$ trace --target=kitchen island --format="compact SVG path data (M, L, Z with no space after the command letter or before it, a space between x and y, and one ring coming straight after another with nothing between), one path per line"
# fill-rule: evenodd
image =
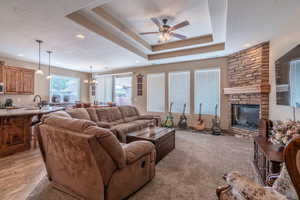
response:
M6 156L17 152L24 151L30 149L31 145L32 131L32 126L37 123L38 123L42 115L61 110L65 109L61 107L45 107L41 109L35 108L29 108L7 109L0 109L0 157Z

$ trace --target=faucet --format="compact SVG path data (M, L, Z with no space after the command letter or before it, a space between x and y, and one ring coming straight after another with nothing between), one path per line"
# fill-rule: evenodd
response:
M40 109L41 109L42 105L41 103L42 99L40 95L35 95L33 100L34 104L37 100L38 98L39 100L39 102L37 104Z

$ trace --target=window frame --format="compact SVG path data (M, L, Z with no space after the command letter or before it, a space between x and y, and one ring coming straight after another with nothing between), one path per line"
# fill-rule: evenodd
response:
M191 112L191 91L190 93L191 87L191 71L189 70L184 70L182 71L173 71L168 73L168 105L170 105L171 101L170 97L171 99L170 91L171 93L170 87L171 89L171 74L175 74L186 73L188 74L188 78L187 83L188 83L187 96L188 94L187 101L189 102L186 102L187 108L186 106L185 114L190 114ZM171 112L174 113L182 113L182 111L177 112L173 111Z
M158 72L160 73L148 73L146 78L147 90L147 97L146 108L147 112L161 113L165 113L166 111L166 73L162 72ZM149 95L150 97L149 93L150 89L149 91L149 81L148 77L152 75L163 75L163 81L164 85L163 86L164 93L163 100L163 109L160 111L156 110L154 111L155 110L150 110L149 107Z
M221 85L221 68L219 67L210 67L212 68L208 68L198 69L194 70L194 79L193 83L194 87L194 114L199 114L199 110L196 109L199 103L196 102L197 94L196 96L197 90L196 84L197 78L197 72L200 71L206 72L213 71L217 71L218 73L218 83L219 81L218 88L219 86L218 95L218 105L217 116L220 116L221 104L221 90L222 92ZM215 113L211 114L206 114L202 112L202 115L215 115Z
M112 78L112 82L111 93L112 97L111 101L113 102L117 102L115 100L116 96L116 92L115 91L116 87L115 83L117 78L130 77L131 79L131 94L130 103L132 104L134 102L133 95L134 85L133 83L134 77L132 72L128 73L124 73L114 74L109 74L97 75L95 76L96 80L98 78L109 76ZM95 92L97 93L97 86ZM96 100L100 102L100 100L96 99ZM97 94L94 96L97 97ZM106 103L108 102L104 102L102 103Z
M80 77L68 76L57 74L51 74L51 78L49 82L49 102L53 103L52 100L53 93L52 92L52 82L54 77L57 77L70 79L74 79L78 81L78 90L77 92L78 96L77 100L73 101L67 103L75 103L77 101L81 101L81 79ZM64 103L63 98L60 102L60 103Z

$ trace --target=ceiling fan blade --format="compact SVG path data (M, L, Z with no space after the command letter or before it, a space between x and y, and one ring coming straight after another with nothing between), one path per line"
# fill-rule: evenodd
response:
M151 18L151 21L156 24L160 29L161 25L161 24L158 18L153 18L155 17Z
M171 32L170 35L177 38L182 39L186 39L187 37L187 36L175 33Z
M171 31L173 31L184 27L190 24L187 20L184 21L171 27L170 30Z
M143 32L138 34L142 35L153 34L158 34L160 32Z

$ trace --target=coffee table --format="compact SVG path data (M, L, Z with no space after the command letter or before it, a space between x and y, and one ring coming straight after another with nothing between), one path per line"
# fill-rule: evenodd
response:
M145 140L152 142L155 146L156 150L156 163L158 162L165 156L175 148L175 129L172 128L156 127L151 130L148 128L133 132L128 134L126 139L128 144L129 143L134 141Z

